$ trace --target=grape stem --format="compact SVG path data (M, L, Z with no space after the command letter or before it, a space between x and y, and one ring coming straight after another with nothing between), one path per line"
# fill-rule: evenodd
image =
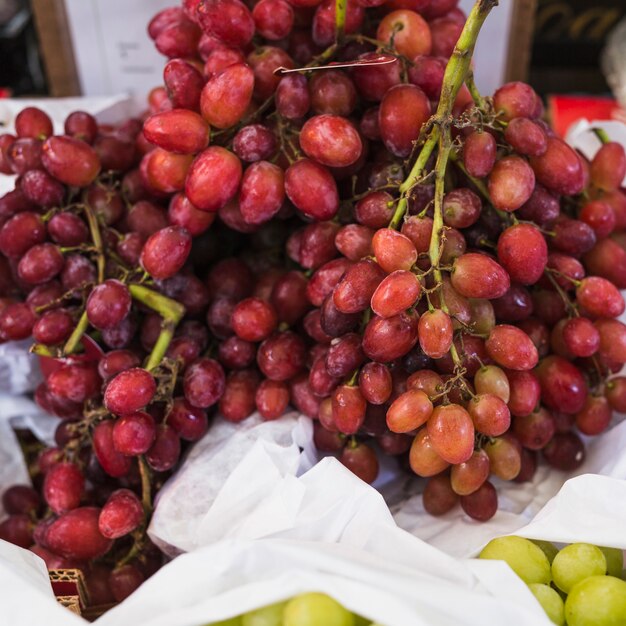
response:
M420 152L408 176L399 188L400 198L389 227L397 229L403 219L408 207L408 195L413 186L419 182L428 161L435 147L439 143L440 150L444 142L451 146L450 133L450 126L452 119L452 112L456 98L461 87L467 78L475 45L481 28L492 8L498 4L498 0L477 0L468 18L446 68L442 85L442 92L436 113L431 119L428 125L429 132ZM450 152L448 147L446 158L438 162L444 174ZM441 225L438 229L433 228L433 238L441 239ZM447 140L441 137L447 134ZM441 214L438 219L442 223Z
M86 204L81 206L85 214L94 248L97 256L97 283L103 283L105 276L105 260L103 243L97 218L90 206ZM83 335L87 330L89 323L86 311L83 312L75 328L65 344L63 348L63 354L67 355L75 352L80 342Z
M149 370L155 369L161 362L166 352L173 337L175 329L177 325L185 314L185 310L184 306L177 302L142 285L134 284L130 284L129 289L132 297L159 314L163 318L159 336L149 356L145 368Z
M347 0L335 0L335 40L337 44L342 44L345 34L345 26L347 10Z
M592 131L600 141L603 144L607 144L611 142L611 140L608 134L604 129L596 127L592 129Z

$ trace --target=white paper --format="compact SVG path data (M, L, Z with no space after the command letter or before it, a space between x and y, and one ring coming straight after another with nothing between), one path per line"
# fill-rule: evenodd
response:
M149 529L152 539L169 554L191 550L234 534L247 538L262 536L274 529L288 527L302 504L305 489L295 477L315 464L317 458L312 441L312 421L293 412L273 421L264 421L256 414L237 424L218 419L202 440L195 444L185 461L160 492L156 510ZM249 515L254 511L264 511L271 520L270 527L262 526L263 515L257 515L255 524L249 524Z

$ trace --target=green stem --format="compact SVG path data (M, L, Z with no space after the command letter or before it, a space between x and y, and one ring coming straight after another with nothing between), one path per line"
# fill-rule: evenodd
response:
M183 305L169 298L142 285L133 284L129 286L132 297L145 305L160 314L163 319L159 336L148 358L146 365L146 369L151 370L157 367L161 362L166 352L173 337L175 328L185 314L185 309Z
M412 187L419 179L435 147L440 140L443 127L449 134L449 129L452 118L452 112L456 98L461 87L467 78L476 41L482 26L492 8L498 4L498 0L477 0L468 18L450 59L447 65L443 80L441 96L436 113L431 120L431 129L425 141L421 151L408 176L399 188L401 196L389 226L391 228L398 228L408 208L408 193Z
M342 44L345 34L345 26L347 10L347 0L335 0L335 40L337 44Z
M592 128L593 131L602 144L606 144L611 142L611 140L608 134L604 129L600 128Z
M63 348L63 355L71 354L75 352L82 337L88 327L89 323L86 311L83 312L75 328Z
M474 73L472 69L470 69L467 74L465 81L465 83L469 91L476 106L483 112L486 108L486 104L485 100L480 93L475 82L474 77Z
M96 215L95 215L90 206L86 205L84 207L85 214L93 243L97 253L97 257L98 283L103 282L105 277L105 260L103 247L103 243Z

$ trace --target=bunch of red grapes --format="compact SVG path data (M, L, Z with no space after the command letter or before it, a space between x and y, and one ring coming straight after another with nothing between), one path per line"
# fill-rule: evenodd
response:
M122 600L161 564L159 553L146 537L153 497L180 460L184 447L206 434L212 414L237 423L256 411L266 420L279 419L291 406L314 421L314 441L368 483L377 479L379 454L396 456L400 468L426 478L423 506L432 514L444 514L459 502L470 517L487 521L497 511L497 492L490 479L531 481L540 456L558 470L574 470L586 453L580 435L597 435L608 428L614 411L626 412L626 378L614 376L626 361L626 326L616 319L625 311L620 289L626 288L626 196L620 189L626 170L625 150L599 132L600 150L590 163L554 134L544 120L541 100L529 85L517 82L504 85L490 99L480 96L468 70L476 34L495 1L479 0L468 21L452 0L262 0L187 0L154 16L147 31L166 61L163 84L150 93L148 117L111 128L80 111L67 116L64 135L56 135L45 112L29 107L16 118L16 135L0 135L0 172L17 175L15 189L0 199L0 336L4 342L32 337L46 378L34 396L44 409L60 418L55 448L42 449L35 465L34 488L15 486L4 492L3 504L10 517L0 525L0 536L42 555L49 567L82 567L95 604Z

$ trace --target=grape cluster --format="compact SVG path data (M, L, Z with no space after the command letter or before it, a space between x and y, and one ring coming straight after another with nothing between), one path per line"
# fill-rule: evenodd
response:
M504 560L518 576L524 581L543 608L551 621L558 626L562 626L566 623L570 626L609 626L620 624L626 621L626 583L623 579L623 551L615 548L597 546L585 543L572 543L560 549L548 541L526 539L516 536L493 538L481 552L478 558Z
M278 419L291 405L314 421L314 441L368 483L377 479L380 453L396 457L400 468L426 478L423 506L434 515L445 513L459 501L469 516L486 521L497 511L497 493L490 479L530 481L540 456L557 469L574 470L585 457L580 433L593 436L607 429L614 411L626 411L626 378L612 376L626 360L626 326L616 319L625 310L620 288L626 288L626 197L619 187L626 171L625 150L599 132L602 148L590 163L555 135L544 121L541 98L525 83L508 83L489 98L479 95L469 69L474 42L495 1L479 0L467 20L454 0L259 0L187 0L154 16L147 31L166 60L163 85L150 92L147 117L111 128L78 111L67 117L63 135L54 135L50 118L37 108L27 108L16 118L16 135L0 135L0 172L17 174L16 188L0 199L0 338L5 341L33 338L46 378L35 394L38 404L60 418L55 447L41 452L35 491L16 486L4 494L10 518L0 525L0 535L42 554L50 566L70 563L88 568L95 597L121 600L158 566L158 554L145 536L152 498L189 444L206 434L212 412L237 423L257 411L266 420Z
M326 594L317 592L310 592L297 595L289 600L273 604L250 611L242 615L228 619L209 623L204 626L378 626L369 620L348 610L333 598Z

